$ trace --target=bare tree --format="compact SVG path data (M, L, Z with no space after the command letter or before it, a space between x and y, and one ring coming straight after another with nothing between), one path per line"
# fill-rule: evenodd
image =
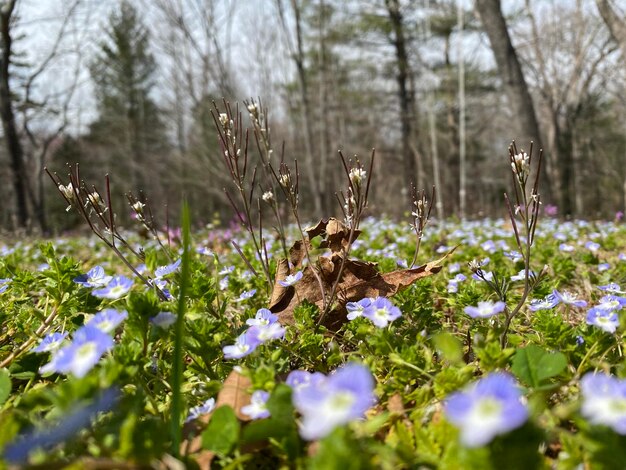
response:
M596 0L596 4L604 22L607 26L612 36L618 44L621 50L623 60L626 61L626 18L619 15L616 9L613 8L609 0Z

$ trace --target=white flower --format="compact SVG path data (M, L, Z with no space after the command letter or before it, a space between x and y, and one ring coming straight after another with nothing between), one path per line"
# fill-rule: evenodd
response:
M267 203L271 203L274 197L273 193L271 191L267 191L263 193L262 197L263 201Z

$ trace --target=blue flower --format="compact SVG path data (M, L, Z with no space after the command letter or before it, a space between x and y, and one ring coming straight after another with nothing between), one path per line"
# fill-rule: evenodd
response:
M307 440L314 440L322 438L327 435L335 428L357 419L363 418L365 413L376 401L374 393L374 380L370 371L366 366L352 363L341 367L327 377L318 378L301 387L294 388L292 398L295 407L303 417L300 427L300 435Z
M114 277L108 284L105 288L93 290L92 295L102 298L113 299L117 299L123 296L131 290L133 284L133 280L121 275Z
M557 301L558 302L568 305L571 305L575 307L585 307L587 304L587 302L583 300L578 300L576 296L568 291L560 292L556 289L554 289L552 294Z
M598 286L599 289L606 292L610 294L625 294L626 292L622 291L620 286L616 283L612 282L610 283L602 286Z
M245 324L252 326L266 326L277 322L278 318L275 314L273 314L270 310L265 308L261 308L256 312L255 318L247 319Z
M104 309L92 317L86 324L86 326L93 326L101 330L106 333L112 333L119 324L128 317L128 312L124 310L120 311L113 309Z
M87 374L99 361L102 356L113 347L113 340L110 336L94 326L84 326L75 332L72 343L58 350L53 356L50 362L42 367L39 372L43 374L55 372L67 374L71 372L77 377L81 378Z
M465 306L464 312L468 315L473 318L487 318L495 315L502 312L505 309L506 305L504 302L500 301L495 302L489 301L478 302L477 307L471 306Z
M234 302L241 302L248 299L252 298L255 294L256 293L256 289L251 289L253 290L242 292L238 298L234 300L236 301Z
M3 279L0 279L0 293L1 293L5 292L8 288L9 285L12 280L13 279L7 278Z
M212 412L215 407L215 398L211 398L201 405L191 408L186 419L185 420L185 424L196 419L201 416Z
M259 346L260 342L258 338L254 334L250 334L248 329L247 331L241 334L236 340L234 345L230 345L223 347L223 351L225 359L238 359L246 356L250 354Z
M112 280L112 276L106 275L103 268L98 265L93 268L86 273L88 274L83 274L75 278L73 281L78 284L82 285L86 287L104 287Z
M325 375L319 372L310 373L307 371L299 370L295 370L290 372L286 379L285 383L289 386L294 390L300 389L316 383L327 378Z
M595 326L608 333L614 333L619 326L619 320L617 314L613 311L596 307L589 309L586 318L586 323Z
M561 243L559 246L559 250L563 252L567 252L567 253L575 251L575 247L571 245L565 244L567 243Z
M581 380L581 389L583 402L581 408L581 413L591 424L605 425L611 428L619 434L626 435L626 381L601 373L588 373Z
M262 326L253 325L247 330L247 334L256 339L259 343L264 343L271 340L276 339L283 339L286 331L277 321L273 322Z
M402 314L399 308L393 305L387 298L381 297L372 299L371 303L362 314L362 316L371 320L377 327L382 328L386 327L391 322L400 317Z
M362 316L366 309L370 306L372 302L372 298L365 298L355 302L348 302L346 305L346 310L348 311L347 318L348 320L352 320L358 317Z
M240 411L243 414L249 417L254 420L266 418L270 416L270 413L266 405L268 399L270 395L267 391L258 390L253 392L251 396L251 403L242 407Z
M39 345L32 349L32 352L52 352L57 350L60 346L67 335L67 332L63 333L51 333L47 335L40 341Z
M592 241L589 241L584 244L585 248L586 248L593 252L597 251L600 247L600 244L597 243Z
M155 277L158 279L162 278L172 273L177 270L181 263L181 259L178 259L178 260L171 264L163 266L158 267L155 271Z
M523 425L528 418L528 410L522 401L522 397L516 381L509 374L503 373L492 373L472 384L463 391L453 393L446 399L444 407L446 416L449 421L460 429L460 439L462 444L468 447L478 447L489 443L495 436L506 433Z
M302 271L299 271L294 274L287 275L285 279L283 280L279 280L278 282L281 286L286 287L292 286L300 280L302 279L303 275Z
M554 295L550 294L543 299L534 299L530 301L529 309L532 311L551 309L558 305L558 301Z
M166 311L161 311L156 316L151 318L150 322L156 326L163 329L167 329L176 322L176 315Z

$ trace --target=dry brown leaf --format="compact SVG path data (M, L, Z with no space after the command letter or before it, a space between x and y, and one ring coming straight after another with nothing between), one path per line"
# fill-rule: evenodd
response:
M440 258L417 268L400 270L381 274L378 270L376 264L357 260L346 259L337 291L337 307L328 314L323 325L332 330L337 330L346 320L345 303L358 301L366 297L390 297L422 278L438 273L442 268L441 264L454 250ZM321 281L326 292L330 291L340 272L343 258L336 253L330 257L320 257L318 261L321 275L319 281L310 266L304 267L302 279L293 286L286 288L280 285L277 281L284 280L289 273L287 260L281 260L278 267L275 285L268 308L277 315L281 324L294 324L293 311L302 301L306 300L316 305L321 309L323 305L323 300L319 282Z
M304 242L301 240L297 240L289 250L289 257L291 263L296 269L302 267L302 262L306 256L307 250L311 251L311 245L309 241Z
M404 415L405 411L402 398L399 393L396 393L390 397L387 404L387 408L391 413L399 415Z

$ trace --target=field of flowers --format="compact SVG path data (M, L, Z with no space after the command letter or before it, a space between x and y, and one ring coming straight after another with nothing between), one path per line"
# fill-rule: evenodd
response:
M361 278L337 293L338 305L320 322L320 308L306 286L315 285L306 261L292 249L291 264L280 260L281 240L266 241L273 285L268 285L247 231L209 229L192 234L185 252L179 234L163 235L159 243L124 234L145 262L134 266L150 283L141 282L98 238L61 238L46 242L22 241L0 246L0 467L29 465L35 468L407 468L622 468L626 459L626 385L623 352L624 319L620 312L626 300L626 228L618 222L564 221L544 217L536 227L528 276L510 220L431 221L422 238L416 268L410 269L416 238L409 224L366 218L351 248L347 273ZM310 229L310 258L322 266L334 252L329 225ZM297 229L287 227L288 246L297 246ZM376 270L361 276L359 269Z

